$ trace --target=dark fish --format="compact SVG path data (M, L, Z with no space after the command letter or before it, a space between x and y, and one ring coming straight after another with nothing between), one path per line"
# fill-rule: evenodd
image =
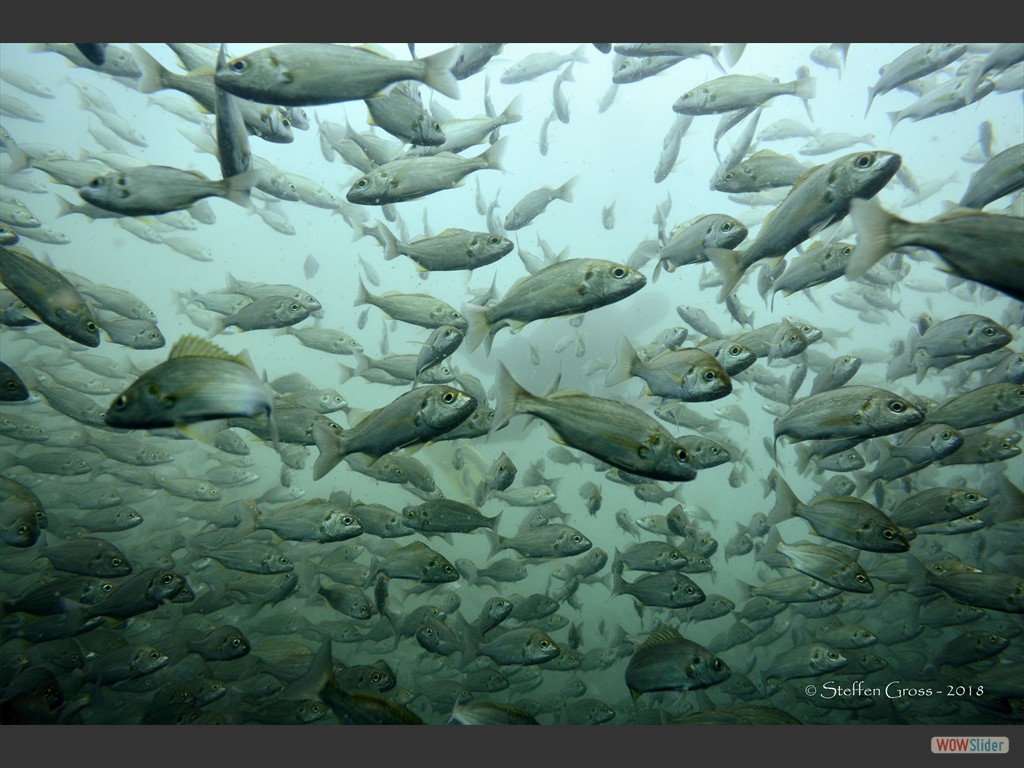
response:
M732 672L726 663L699 644L685 639L676 630L663 625L649 635L646 641L636 648L625 670L626 684L635 702L643 693L668 690L687 691L708 687L725 681Z

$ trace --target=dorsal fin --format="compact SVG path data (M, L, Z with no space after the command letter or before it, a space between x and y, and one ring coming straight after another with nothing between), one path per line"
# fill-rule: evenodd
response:
M682 639L682 637L677 630L667 625L659 625L637 649L638 650L673 640Z
M232 355L220 347L205 339L190 334L182 337L172 347L168 360L186 357L220 359L232 361L254 370L252 362L247 352L243 352L238 355Z

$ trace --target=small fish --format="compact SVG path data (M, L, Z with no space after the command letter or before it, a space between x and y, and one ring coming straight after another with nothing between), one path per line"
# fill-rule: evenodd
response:
M497 303L483 307L465 303L462 308L468 324L465 345L470 352L484 342L489 352L494 335L501 329L514 323L522 326L536 320L582 313L618 302L639 291L646 283L646 277L625 265L610 261L583 258L559 261L517 281Z
M578 177L573 177L557 188L544 186L529 193L516 203L506 216L504 222L504 230L517 230L529 224L539 215L544 212L550 203L556 200L572 202L573 197L572 191L578 182Z
M399 242L387 227L382 223L377 226L384 239L384 259L390 260L404 254L417 263L421 271L437 271L470 270L496 262L511 252L514 246L511 240L499 234L451 228L435 236L418 238L406 243Z
M477 401L465 392L443 385L429 385L416 388L370 414L353 427L339 434L317 422L313 426L313 436L320 453L313 470L313 480L320 479L350 453L365 453L378 458L398 448L430 440L450 430L468 418L477 406Z

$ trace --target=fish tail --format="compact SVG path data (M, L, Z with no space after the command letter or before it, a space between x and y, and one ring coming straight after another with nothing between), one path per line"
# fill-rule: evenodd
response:
M521 121L523 117L522 110L522 94L518 94L509 104L501 114L501 120L504 125L515 123Z
M484 163L483 167L488 169L504 171L505 169L502 164L502 158L507 149L508 141L508 137L502 137L485 151L480 157Z
M138 81L138 90L143 93L150 93L167 88L165 77L169 72L160 62L144 49L136 44L132 44L131 49L142 73Z
M376 229L383 243L384 251L383 256L385 260L392 260L396 258L400 255L397 239L387 226L382 222L378 222Z
M626 337L622 336L619 341L616 352L616 362L606 375L605 386L610 387L626 381L634 375L634 367L639 358L633 346Z
M775 505L768 516L768 523L774 525L791 518L801 502L788 484L774 468L769 475L769 481L775 491L776 497Z
M806 446L798 445L795 449L797 455L796 466L797 471L802 475L806 474L810 461L810 450Z
M612 597L627 593L625 593L624 588L625 583L622 577L622 573L624 569L624 564L618 560L614 565L612 573L613 583L611 593ZM615 555L619 555L617 551Z
M458 80L451 72L451 67L455 64L459 51L459 46L455 45L445 50L419 60L423 65L425 69L423 81L426 85L453 99L460 99L460 94Z
M250 210L255 208L250 196L251 190L259 180L261 172L255 169L250 170L228 177L224 179L226 190L222 196L234 203Z
M798 77L795 87L795 95L802 100L809 118L813 121L813 117L810 106L810 99L816 97L816 78L808 74Z
M574 176L557 189L557 195L558 198L566 202L573 202L573 197L572 192L579 180L579 176Z
M868 86L868 100L865 112L863 117L866 117L871 107L874 98L876 94L875 88L872 86Z
M710 57L716 68L724 75L726 71L719 58L723 46L719 45L711 46L712 53L711 51Z
M488 555L488 559L492 558L499 552L506 548L506 545L503 537L488 529L484 529L483 533L490 545L490 550Z
M499 363L496 385L497 391L497 402L489 434L504 426L519 412L519 406L524 395L529 394L511 375L503 363Z
M588 48L588 44L582 44L573 51L572 56L573 61L587 63L588 59L586 55Z
M893 234L893 226L903 221L887 211L875 200L855 198L850 203L850 215L857 234L857 243L854 251L849 260L846 270L847 278L853 280L859 279L875 264L891 251L895 244Z
M211 339L224 331L227 326L223 317L221 317L213 321L210 327L206 338Z
M332 641L328 639L323 642L320 649L304 675L290 683L280 692L279 697L288 700L297 700L320 699L323 691L332 685L336 687L337 683L333 671Z
M345 454L342 448L342 439L328 427L318 421L313 423L313 436L317 447L320 452L313 469L313 479L318 480L326 474L340 462Z
M67 215L72 214L76 212L75 206L65 198L55 192L54 194L57 199L57 203L58 209L57 218Z
M741 252L719 248L707 248L705 252L706 257L722 275L723 281L717 300L721 303L732 292L744 275L744 268L740 266L739 259Z
M4 144L4 149L10 157L10 163L4 170L4 175L16 173L27 168L31 165L31 157L23 150L15 144L9 142Z
M366 289L360 274L357 290L357 294L354 302L354 306L361 306L369 303L370 296Z
M492 336L492 326L488 320L486 307L467 303L462 306L462 313L468 323L468 327L465 335L464 344L468 351L474 351L486 339Z

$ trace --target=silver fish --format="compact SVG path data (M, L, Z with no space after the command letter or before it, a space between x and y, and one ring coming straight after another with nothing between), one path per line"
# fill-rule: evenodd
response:
M349 453L366 453L377 458L403 446L428 441L453 428L466 419L477 406L477 401L465 392L442 385L429 385L416 388L367 416L352 428L339 434L318 423L313 424L313 435L320 453L313 470L314 481L320 478L332 469Z
M685 639L674 629L663 625L650 634L647 640L636 648L625 670L626 683L634 702L644 693L664 690L686 691L709 687L725 681L732 673L727 664L703 646Z
M261 413L271 414L273 406L273 391L258 378L247 355L231 356L215 345L193 336L184 336L175 343L167 360L146 372L116 398L108 409L105 419L106 425L126 429L180 426L194 422L231 416L251 416Z
M230 60L216 72L214 80L219 87L237 96L261 103L285 106L313 106L368 98L378 93L392 83L405 80L416 80L452 98L459 98L458 82L450 71L458 53L458 47L452 47L433 55L409 61L396 60L364 48L328 43L295 43L267 47Z

